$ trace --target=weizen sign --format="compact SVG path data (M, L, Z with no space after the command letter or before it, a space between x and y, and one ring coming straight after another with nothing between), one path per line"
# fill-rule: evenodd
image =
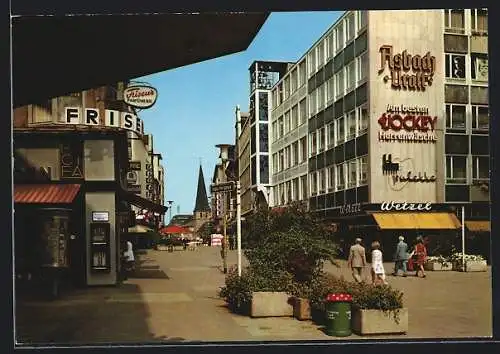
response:
M393 54L393 46L388 45L384 45L379 48L380 56L380 65L379 74L383 73L387 65L391 74L383 77L384 82L391 81L391 87L398 90L402 89L412 91L425 91L426 87L432 85L433 78L436 68L436 58L428 52L423 56L419 55L412 55L405 50L401 53ZM412 70L412 74L408 73Z
M99 110L95 108L85 108L83 115L81 107L66 107L65 109L64 124L77 125L102 126L118 128L135 132L140 135L143 135L144 131L143 121L134 114L127 112L122 112L114 110L105 110L105 117L100 116Z
M428 107L415 107L388 105L385 113L377 121L382 129L379 133L379 141L421 142L424 143L436 143L436 138L435 131L437 128L437 116L432 116L428 115Z
M133 107L145 109L153 106L157 100L158 94L156 89L152 87L144 85L134 85L125 89L123 95L125 103Z

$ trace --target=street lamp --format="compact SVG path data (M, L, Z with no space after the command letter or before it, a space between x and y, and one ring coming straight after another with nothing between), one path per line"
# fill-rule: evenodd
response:
M172 200L167 200L166 203L168 204L169 214L169 223L167 224L170 224L172 219L172 204L175 202Z

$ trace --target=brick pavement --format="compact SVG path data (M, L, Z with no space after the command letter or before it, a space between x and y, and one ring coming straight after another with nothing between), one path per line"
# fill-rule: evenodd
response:
M19 343L77 343L195 341L253 340L325 340L336 339L326 335L315 325L308 321L301 322L291 318L272 318L254 319L229 313L221 299L217 298L217 289L224 284L219 248L203 248L196 251L180 251L172 253L161 251L150 251L142 257L142 266L136 277L132 277L120 286L83 289L66 295L62 299L51 302L33 301L23 301L18 304L16 316L16 334ZM395 277L388 277L388 281L395 287L404 291L405 306L409 308L409 332L404 336L362 337L354 335L348 338L353 340L379 338L403 339L416 338L446 338L491 336L491 284L490 273L429 272L425 279ZM351 275L341 260L342 267L327 266L325 270L347 278ZM236 251L229 253L229 264L236 264ZM390 272L388 264L385 271Z

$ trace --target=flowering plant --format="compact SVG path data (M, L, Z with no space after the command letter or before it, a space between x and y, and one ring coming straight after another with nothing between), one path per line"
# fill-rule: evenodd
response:
M437 256L430 256L426 258L426 262L431 263L433 262L441 264L442 267L448 267L449 265L450 259L441 255Z
M482 261L486 260L480 255L468 255L466 253L464 258L465 262L476 261ZM450 258L451 263L452 262L456 262L458 266L461 266L462 264L462 253L460 253L456 252L458 253L453 253Z

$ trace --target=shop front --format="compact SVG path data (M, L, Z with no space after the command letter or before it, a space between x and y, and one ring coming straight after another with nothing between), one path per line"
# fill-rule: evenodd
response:
M326 211L326 220L337 225L336 240L340 245L343 255L347 257L349 248L354 242L355 238L361 237L368 252L372 241L379 241L386 261L392 261L399 235L404 237L409 246L413 245L417 237L421 236L427 240L429 253L447 252L452 245L459 246L461 235L460 231L461 225L451 206L447 204L427 203L400 203L390 202L379 204L353 204L331 209Z

